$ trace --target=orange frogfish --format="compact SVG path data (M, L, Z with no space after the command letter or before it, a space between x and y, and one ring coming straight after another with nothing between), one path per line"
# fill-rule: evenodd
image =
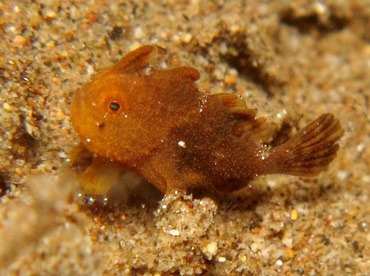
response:
M166 194L176 191L188 191L193 189L210 187L221 192L230 192L238 190L246 186L250 180L257 176L267 174L287 174L299 176L315 176L325 169L334 158L338 149L338 141L344 132L338 120L330 113L322 115L299 131L285 143L275 147L266 145L271 137L274 128L263 118L256 118L256 110L247 108L245 101L236 95L224 93L216 94L208 94L199 90L195 82L200 78L200 73L192 67L181 67L169 69L158 69L150 66L150 61L156 54L158 50L155 45L145 45L127 54L118 63L98 74L73 96L71 116L73 127L81 139L83 145L94 157L92 163L80 176L80 185L86 194L105 194L111 187L120 169L128 169L136 172Z

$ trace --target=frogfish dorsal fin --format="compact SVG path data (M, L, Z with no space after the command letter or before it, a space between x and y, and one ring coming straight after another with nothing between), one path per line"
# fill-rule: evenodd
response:
M216 101L219 102L220 108L224 110L222 111L227 114L229 126L230 128L230 123L234 134L236 136L247 138L251 140L256 143L262 143L266 142L270 139L272 134L275 130L273 126L267 123L265 118L256 118L257 110L252 108L247 108L245 101L241 98L235 95L226 93L220 93L218 94L214 94L210 96Z
M130 52L126 55L116 64L111 68L111 70L122 73L131 74L135 73L145 68L150 65L150 61L157 53L157 47L153 45L144 45Z

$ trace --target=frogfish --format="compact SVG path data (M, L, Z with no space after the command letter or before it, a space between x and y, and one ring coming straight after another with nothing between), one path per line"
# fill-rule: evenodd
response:
M149 63L158 51L158 47L151 45L144 45L130 52L113 65L94 76L90 81L74 94L71 110L71 119L73 127L80 138L82 144L93 157L91 164L78 176L83 193L94 195L101 195L108 192L122 170L133 170L165 194L169 194L175 191L189 191L199 188L211 188L224 193L236 191L244 187L255 177L267 174L286 174L298 176L314 176L325 170L336 155L338 148L338 141L344 132L338 119L330 113L323 114L300 130L283 144L276 146L268 145L274 128L262 117L256 117L257 110L248 107L243 99L237 95L226 93L209 94L202 91L196 83L201 74L194 68L185 66L167 69L155 68Z

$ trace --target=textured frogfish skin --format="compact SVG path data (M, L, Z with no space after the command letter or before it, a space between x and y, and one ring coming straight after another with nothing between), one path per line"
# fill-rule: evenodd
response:
M186 190L209 186L223 192L230 192L243 188L250 180L259 175L280 173L301 176L314 176L326 169L335 156L338 149L338 141L344 132L338 120L330 112L320 116L297 133L282 145L268 148L265 144L271 137L274 128L263 118L256 118L256 110L247 108L246 103L238 96L226 93L214 94L207 94L199 90L195 82L199 79L200 75L196 69L189 67L181 67L169 69L161 69L150 67L150 60L157 54L157 47L153 45L145 45L127 54L118 63L96 75L89 83L75 93L72 103L71 115L73 127L81 139L82 143L94 157L92 164L80 175L80 185L86 194L105 194L115 181L120 169L134 170L164 193L168 194L176 190Z

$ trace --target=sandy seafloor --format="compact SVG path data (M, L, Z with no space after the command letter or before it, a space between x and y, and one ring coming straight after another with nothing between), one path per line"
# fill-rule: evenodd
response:
M370 0L294 1L91 1L5 1L0 1L0 156L0 275L173 275L181 274L232 275L370 275L370 123L369 108L370 86ZM167 52L156 60L159 67L195 66L203 75L198 85L205 91L235 93L241 95L250 107L257 107L260 115L282 127L274 142L279 143L322 113L331 112L339 118L345 131L337 157L327 171L314 178L273 175L256 178L238 197L216 200L209 198L168 198L158 205L161 196L150 186L133 177L125 177L108 198L107 206L83 204L79 198L76 177L68 163L71 150L79 141L70 124L70 106L72 94L100 69L112 64L130 50L149 42L165 48Z

